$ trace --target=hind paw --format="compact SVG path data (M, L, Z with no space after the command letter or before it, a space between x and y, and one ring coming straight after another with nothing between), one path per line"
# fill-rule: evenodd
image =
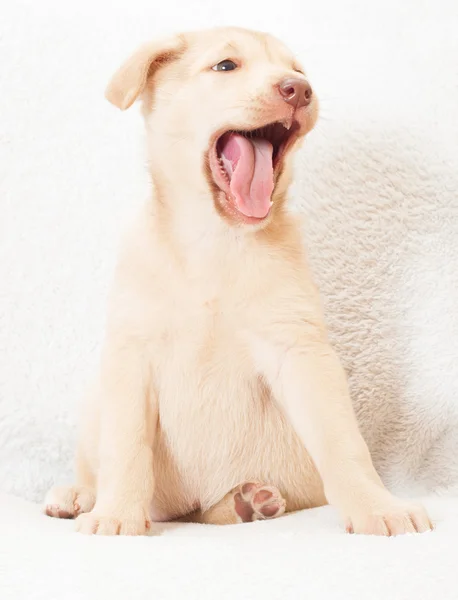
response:
M248 482L236 488L234 495L235 510L241 522L248 522L258 520L272 519L281 516L285 511L286 503L278 489L274 486L266 485L256 482Z

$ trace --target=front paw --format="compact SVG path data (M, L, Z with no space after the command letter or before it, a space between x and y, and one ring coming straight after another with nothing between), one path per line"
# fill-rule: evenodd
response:
M425 510L421 505L392 497L380 503L373 504L369 507L360 506L351 512L351 516L347 519L346 528L347 532L352 533L371 535L392 536L408 533L421 533L432 530L433 526Z
M148 533L151 527L151 522L147 511L141 507L126 511L98 509L97 506L91 512L79 515L76 520L76 530L83 534L108 535L127 535L131 536L144 535Z

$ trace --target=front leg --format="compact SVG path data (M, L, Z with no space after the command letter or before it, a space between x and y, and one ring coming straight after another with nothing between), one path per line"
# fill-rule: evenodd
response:
M145 348L134 339L109 339L102 356L101 387L99 465L97 477L97 491L96 504L90 513L80 515L77 520L77 528L80 532L110 535L122 534L129 535L144 535L150 527L149 509L154 487L152 446L157 420L157 400L151 397L150 377Z
M258 364L271 386L274 396L287 415L310 454L322 478L326 497L330 503L338 508L349 532L384 535L394 535L409 532L423 532L432 528L427 514L421 506L395 498L383 485L373 465L368 448L359 430L353 409L343 368L334 351L326 341L318 340L312 342L295 338L295 345L282 346L267 342L257 343L255 352Z

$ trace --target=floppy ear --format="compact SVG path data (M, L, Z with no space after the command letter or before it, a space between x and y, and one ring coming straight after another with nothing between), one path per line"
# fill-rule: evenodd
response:
M148 78L152 73L154 69L171 60L184 50L184 42L183 38L179 36L174 37L145 44L138 49L119 69L115 74L108 85L105 92L105 97L114 105L123 110L129 108L143 91Z

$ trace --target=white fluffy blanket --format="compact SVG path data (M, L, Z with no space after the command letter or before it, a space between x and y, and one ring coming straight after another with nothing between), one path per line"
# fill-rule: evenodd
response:
M427 501L427 506L436 523L436 531L420 535L408 535L396 538L380 538L373 536L351 536L344 533L332 508L326 507L293 514L273 521L231 526L217 526L164 524L161 536L141 538L104 538L73 533L72 521L59 521L41 515L38 506L10 497L0 496L0 597L4 600L127 600L302 600L454 600L458 597L455 547L458 534L458 516L454 499L436 499Z
M149 193L141 143L142 123L136 107L124 115L103 101L103 88L111 73L138 43L166 31L228 23L269 30L287 41L305 64L322 102L322 119L299 157L292 204L306 216L305 238L326 308L332 337L347 370L358 415L378 467L387 484L403 493L421 494L458 490L458 4L454 1L383 0L261 1L234 0L220 5L208 0L157 3L144 0L70 3L22 0L3 4L0 33L0 489L37 502L52 483L70 481L77 401L96 361L103 330L105 299L120 231ZM157 540L88 540L67 535L69 524L38 518L36 508L4 500L0 509L0 566L7 566L0 579L0 598L54 598L66 579L65 598L84 598L92 580L101 594L113 590L113 597L147 597L170 597L221 598L231 588L234 598L368 597L413 598L446 597L447 544L458 527L452 501L442 500L437 506L438 518L446 520L433 535L392 541L346 538L337 530L332 509L327 508L265 524L223 530L201 527L173 528Z

